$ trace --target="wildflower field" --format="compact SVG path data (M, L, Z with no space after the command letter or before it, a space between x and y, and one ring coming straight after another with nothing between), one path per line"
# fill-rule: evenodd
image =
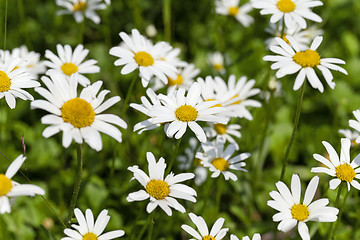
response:
M146 239L251 240L292 239L360 239L360 200L359 196L360 162L360 41L360 1L353 0L96 0L0 0L0 240L34 240L51 239L73 240Z

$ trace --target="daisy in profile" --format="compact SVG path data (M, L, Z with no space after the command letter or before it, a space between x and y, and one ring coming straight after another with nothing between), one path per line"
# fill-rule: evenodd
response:
M261 235L258 233L257 233L253 235L252 240L261 240ZM233 234L231 234L230 239L231 240L239 240L239 238ZM247 236L246 236L241 239L243 240L249 240L251 239Z
M102 2L102 0L56 0L56 4L61 7L62 7L66 8L57 12L58 15L69 14L73 15L77 23L83 22L85 17L91 20L96 24L99 24L101 20L99 16L95 11L97 10L101 10L106 9L107 5ZM107 0L109 4L111 2L108 0Z
M186 131L188 127L194 132L199 141L206 142L206 136L204 131L201 126L196 122L200 121L220 123L226 124L228 120L225 116L219 115L223 112L223 107L217 107L218 101L202 101L200 96L201 88L199 84L195 82L189 90L185 97L185 89L180 88L172 95L166 95L160 94L158 97L162 104L161 106L153 106L152 110L149 111L149 115L152 116L152 122L156 124L159 123L169 123L166 129L166 135L171 138L174 137L178 139L182 137Z
M153 76L159 78L164 84L168 84L168 77L175 79L177 78L177 71L175 66L168 61L165 60L165 56L171 51L172 47L166 42L159 42L153 45L150 40L141 35L137 29L133 29L131 35L129 35L124 32L120 32L120 36L123 41L122 45L111 48L109 54L120 58L113 63L117 66L123 66L121 74L125 75L139 69L142 84L145 88Z
M116 125L122 128L126 128L127 124L119 117L113 114L100 114L121 100L120 97L116 96L104 101L105 97L110 91L106 90L99 91L102 85L102 81L98 81L83 89L78 96L77 89L78 82L77 80L78 74L72 75L69 81L62 75L55 71L48 71L50 78L44 75L41 79L47 88L39 87L34 90L46 99L44 100L35 100L31 103L31 107L45 110L50 113L41 118L41 123L50 125L43 131L42 135L46 138L50 137L61 131L63 132L62 144L65 148L69 147L73 140L79 144L86 142L89 146L97 151L102 150L102 141L100 132L104 133L112 137L120 143L122 140L122 135L119 129L112 125Z
M341 149L340 158L333 147L329 143L325 141L322 142L326 149L329 155L330 161L322 156L318 154L314 154L313 156L316 160L324 165L324 167L313 167L310 172L319 173L325 173L333 177L337 177L329 181L330 189L335 189L339 186L342 181L346 182L349 192L350 190L350 186L352 186L360 191L360 183L355 179L360 179L360 175L358 173L360 172L360 168L358 168L360 164L360 155L357 155L354 160L350 163L350 151L351 141L346 138L341 138Z
M75 73L78 73L79 75L77 79L82 86L86 86L90 84L90 80L82 74L94 73L98 73L101 69L96 65L97 61L93 59L88 60L84 61L85 57L88 55L89 51L88 49L84 49L84 46L80 43L73 51L70 45L63 46L58 43L57 50L58 56L49 50L46 50L45 55L50 61L46 61L44 62L46 66L57 71L58 72L67 77L69 77Z
M4 97L8 105L12 109L14 109L16 105L16 98L19 98L23 100L34 100L33 96L26 91L21 88L32 88L40 86L40 83L34 79L34 76L30 75L26 70L26 68L22 67L17 67L21 62L21 58L9 58L6 62L2 64L0 62L0 99Z
M216 140L219 140L221 138L225 140L225 142L228 141L236 146L236 150L239 150L239 146L237 142L233 137L240 138L241 134L239 130L242 128L239 124L226 124L216 123L218 124L208 123L209 127L204 128L204 129L206 133L207 137L212 138L216 137Z
M351 131L350 129L339 129L338 132L344 136L344 137L349 139L351 142L351 146L354 147L358 145L358 142L356 142L356 139L358 139L360 135L359 136L359 132L355 131ZM352 121L354 121L353 119Z
M245 27L248 27L252 22L253 24L254 20L248 13L252 10L251 4L249 3L244 4L241 6L239 6L240 0L217 0L215 3L216 9L216 13L223 15L228 15L232 16L238 21Z
M283 19L287 28L289 28L295 24L298 24L301 28L305 29L307 26L305 18L306 19L316 22L322 22L321 17L311 11L311 7L321 6L324 4L318 0L251 0L252 6L253 8L262 9L259 14L266 15L271 14L270 23L276 23Z
M292 36L286 36L290 44L286 43L282 38L276 38L277 43L281 46L271 46L270 50L278 55L269 55L262 58L266 61L271 61L276 62L271 65L271 69L278 69L275 77L279 78L299 72L294 83L293 89L297 90L304 84L305 78L307 78L311 86L321 92L324 92L324 87L315 72L315 67L319 69L324 77L329 86L333 89L336 85L333 81L333 76L329 69L342 72L347 75L346 70L334 64L346 64L343 60L335 58L321 58L319 54L316 50L320 45L323 39L321 36L316 37L308 50L301 51L297 42Z
M235 153L236 148L234 144L229 144L224 151L225 140L221 139L217 140L211 142L201 143L204 153L200 152L196 153L196 158L200 159L203 166L209 169L212 173L211 178L217 178L222 173L226 181L230 179L234 181L238 179L236 175L228 170L235 170L248 171L243 168L247 164L243 161L250 157L250 153L242 153L233 157L231 156Z
M90 209L85 210L85 216L77 207L74 211L76 218L78 222L78 225L74 224L70 226L75 229L67 228L64 231L64 233L67 237L62 238L61 240L109 240L122 237L126 233L122 230L116 230L102 234L106 227L111 217L108 214L108 210L105 209L101 211L97 219L94 222L94 215Z
M186 212L185 208L175 199L177 198L187 200L192 202L196 202L197 192L192 188L180 183L181 182L194 178L194 173L183 173L176 175L172 172L164 178L164 175L166 167L165 159L161 157L158 162L150 151L146 155L147 158L149 175L148 175L136 165L128 168L135 176L131 180L136 179L146 190L141 190L129 194L126 198L128 202L141 201L150 198L150 202L148 204L146 209L149 214L158 206L163 209L166 214L170 216L172 215L171 207L182 213Z
M283 182L279 181L276 184L278 191L273 191L269 193L273 200L268 200L267 205L280 212L273 215L273 222L280 222L278 226L278 230L285 232L289 231L297 225L300 236L303 240L310 240L309 231L306 222L310 221L325 222L335 222L337 219L338 209L333 207L328 207L329 200L326 197L312 202L318 186L319 180L318 176L313 177L307 186L304 197L303 202L300 201L301 193L301 184L299 176L293 173L291 183L291 191Z
M224 56L219 52L213 52L215 53L211 53L208 57L208 61L210 66L211 66L216 70L222 74L226 73L225 72L224 63Z
M44 195L45 193L43 189L35 185L31 184L20 184L10 179L18 172L18 171L26 159L23 155L19 155L10 165L5 173L6 174L0 174L0 214L9 213L11 212L11 206L9 198L15 198L21 196L35 196L36 194L40 195Z
M188 225L184 224L180 227L194 238L194 239L199 240L220 240L224 238L227 233L229 229L230 228L222 228L225 221L225 220L226 219L222 218L217 219L210 231L210 234L206 223L202 217L201 216L197 216L193 213L189 213L189 216L191 220L196 226L198 230L198 231Z

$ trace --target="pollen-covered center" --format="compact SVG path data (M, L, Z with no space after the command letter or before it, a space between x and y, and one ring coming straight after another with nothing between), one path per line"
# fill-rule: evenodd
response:
M218 123L214 125L214 129L217 133L218 134L222 135L226 133L227 127L225 124Z
M353 168L348 164L341 164L335 168L336 175L338 178L339 179L343 181L350 182L354 179L356 174Z
M216 240L213 236L209 235L202 237L202 239L200 240Z
M294 62L298 64L304 68L309 67L313 68L314 67L320 64L320 56L316 51L308 49L308 50L300 52L295 53L295 54L293 57Z
M291 12L295 9L296 5L295 4L292 0L279 0L276 5L278 9L282 12L286 13Z
M64 104L61 108L61 115L64 121L64 122L68 122L72 124L73 126L77 128L81 128L89 126L93 123L95 117L95 113L91 105L87 101L80 98L74 98L70 100L64 103Z
M79 2L73 6L73 11L84 11L86 8L86 2L81 2L81 1Z
M65 74L68 76L71 76L72 74L77 72L78 71L78 67L75 64L71 63L64 63L61 67L61 69L64 73Z
M198 115L198 113L196 109L190 105L183 105L181 106L175 110L175 115L178 120L184 122L194 121L197 119Z
M309 212L307 206L304 205L299 203L300 204L294 204L291 209L291 213L294 220L295 219L299 221L303 221L307 219L309 215Z
M136 53L135 54L134 58L136 62L139 66L149 66L153 65L154 61L153 57L148 53L144 51L140 51Z
M10 78L8 76L4 71L0 71L0 92L5 92L10 90L11 82Z
M11 180L4 175L5 174L0 174L0 197L6 195L12 188L12 184Z
M217 169L221 171L224 171L228 169L229 167L229 163L223 158L216 158L212 161L212 165Z
M94 233L90 232L88 233L87 233L83 236L82 240L98 240L98 238Z
M178 74L176 79L173 79L168 77L168 84L169 86L180 85L183 83L183 77L179 74Z
M169 186L167 182L160 180L150 180L146 187L146 190L149 194L151 196L158 200L161 200L168 196L170 191L169 190Z
M233 7L235 6L229 8L229 15L234 16L236 16L237 12L238 14L239 8L240 7Z

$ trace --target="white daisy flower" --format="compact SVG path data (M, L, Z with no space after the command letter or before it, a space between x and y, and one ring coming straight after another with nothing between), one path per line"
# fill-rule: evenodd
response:
M73 224L70 226L76 230L68 228L64 229L64 233L67 237L62 238L61 240L109 240L121 237L126 233L122 230L116 230L112 231L102 234L106 227L111 217L108 214L108 210L105 209L101 211L97 219L94 222L94 215L90 209L85 210L85 216L80 209L76 208L74 212L79 225Z
M252 6L253 8L262 9L259 14L265 15L272 14L270 21L271 23L275 23L283 19L284 19L286 27L290 28L294 23L299 25L301 28L305 29L307 26L305 18L306 19L317 22L322 22L321 17L311 11L311 7L321 6L324 4L320 1L316 0L251 0Z
M350 139L351 143L351 147L352 146L354 147L358 145L358 142L357 144L356 139L358 139L360 135L359 136L359 132L355 131L351 131L350 129L339 129L338 132L343 135L345 136L343 137ZM354 121L353 119L352 121Z
M131 180L136 179L146 190L141 190L129 194L126 199L128 202L141 201L150 198L150 202L148 204L146 209L149 214L158 206L164 210L167 215L171 216L172 212L171 207L183 213L186 212L185 208L175 199L177 198L187 200L195 203L197 194L194 189L186 185L179 183L194 178L194 173L183 173L176 175L172 172L164 178L164 175L166 166L165 159L161 157L157 163L154 156L151 152L147 152L146 158L147 156L149 176L136 165L128 168L129 171L133 172L134 176Z
M188 225L184 224L180 227L197 240L220 240L224 238L227 233L229 229L230 228L222 228L225 220L224 218L220 218L216 220L216 221L211 229L210 234L206 223L202 217L201 216L197 216L193 213L189 213L189 216L191 220L196 226L198 230L198 231Z
M226 73L225 72L224 63L224 56L219 52L215 52L210 54L209 55L207 60L211 66L222 74Z
M203 102L200 96L201 88L199 84L195 82L189 90L185 98L185 89L179 88L172 96L160 94L158 97L162 104L162 106L153 106L152 110L148 111L150 116L151 114L153 123L169 123L169 124L166 130L166 135L171 138L174 136L177 140L182 137L188 127L194 132L199 141L206 142L206 136L204 131L197 122L202 121L220 123L226 124L228 119L226 117L218 115L223 111L223 107L216 107L217 101L211 101Z
M261 240L261 235L258 233L257 233L253 235L252 240ZM239 238L233 234L231 234L230 239L231 240L239 240ZM247 236L246 236L241 239L243 240L249 240L251 239Z
M139 69L142 84L145 88L153 76L155 76L167 84L168 80L167 76L176 80L177 74L176 67L168 61L164 60L165 55L170 52L172 48L167 42L158 42L157 44L153 45L150 40L141 35L138 30L134 29L133 28L131 36L124 32L120 32L120 36L126 45L111 48L109 54L120 58L113 63L117 66L124 66L120 73L124 75Z
M44 75L41 79L47 88L39 87L34 90L46 99L44 100L36 100L31 103L31 108L40 108L50 113L41 118L41 123L50 125L43 132L43 137L48 138L61 131L63 132L62 144L66 149L74 139L77 144L81 144L85 141L89 146L97 151L102 150L102 141L100 132L104 133L112 137L120 143L122 140L122 135L118 128L114 127L113 124L123 128L127 127L126 123L119 117L113 114L100 114L104 111L116 103L120 101L120 97L116 96L109 99L104 102L104 98L111 91L105 90L99 91L102 85L102 81L98 81L87 87L82 90L79 97L77 93L77 80L78 74L73 74L68 82L64 76L54 71L48 71L50 78Z
M73 51L70 45L63 46L58 43L57 50L58 56L49 50L46 50L45 55L50 61L46 61L44 62L46 66L57 71L63 75L69 77L75 73L79 73L78 80L82 86L86 86L90 84L90 80L82 74L94 73L98 73L101 69L96 65L97 61L93 59L88 60L84 61L85 57L88 55L89 51L88 49L84 49L84 46L80 44Z
M147 36L151 38L155 37L158 33L156 28L154 24L150 24L146 26L145 31Z
M359 132L360 132L360 111L359 109L354 111L353 112L354 117L355 115L356 120L351 119L350 121L349 119L349 126ZM358 136L355 141L356 143L360 143L360 136Z
M200 152L196 153L196 158L200 159L203 166L208 168L212 173L211 178L217 178L222 173L226 181L230 179L234 181L238 179L236 175L228 170L230 169L235 170L239 170L247 172L247 170L243 168L246 164L244 160L250 157L252 155L249 153L242 153L233 157L231 156L235 153L236 148L234 144L229 144L224 151L225 139L221 139L210 142L202 143L202 147L205 153Z
M76 22L79 23L84 21L84 17L85 17L91 20L96 24L99 24L101 20L99 16L95 11L97 10L101 10L106 9L107 5L102 2L102 0L56 0L56 4L59 6L66 8L57 12L58 15L68 14L72 14L74 17Z
M34 100L33 96L26 91L21 88L32 88L40 86L39 82L34 80L34 76L30 75L26 70L26 68L22 67L16 67L20 64L21 60L20 58L11 58L3 64L0 64L0 99L4 97L8 105L11 109L15 108L16 104L16 97L25 100Z
M347 75L346 70L334 64L346 64L343 60L335 58L321 58L318 52L316 51L323 39L323 37L319 36L315 38L310 47L310 48L305 51L301 51L296 40L292 36L287 36L290 45L280 38L276 38L276 40L280 46L271 46L269 50L280 55L269 55L262 58L266 61L271 61L276 62L271 65L271 69L278 69L275 77L280 78L286 75L292 74L299 72L295 80L293 88L295 90L299 89L307 78L311 86L323 93L324 88L314 69L316 67L321 71L327 83L333 89L336 83L332 82L333 76L329 69L342 72Z
M343 181L347 183L348 191L350 190L350 185L359 190L360 190L360 186L359 182L354 179L360 179L360 168L358 168L360 164L360 155L357 155L354 160L350 164L350 151L351 141L346 138L341 138L341 148L340 159L335 150L328 142L324 141L322 142L326 149L329 155L330 161L324 157L318 154L314 154L313 157L318 161L326 166L323 167L313 167L310 172L319 173L321 172L337 178L330 180L330 189L336 189L340 184Z
M0 174L0 214L9 213L11 212L11 206L9 198L14 198L20 196L35 196L36 194L40 195L44 195L45 191L41 188L35 185L31 184L20 184L10 179L18 172L18 171L26 159L23 155L19 155L10 165L5 173L6 174Z
M248 14L252 9L251 4L247 3L242 5L243 6L239 6L240 0L217 0L215 3L216 8L215 9L216 13L223 15L229 15L235 17L235 19L241 23L244 27L248 27L250 24L254 22L254 19Z
M298 224L298 232L303 240L310 240L309 231L306 222L310 221L325 222L333 222L337 220L338 209L333 207L328 207L329 200L326 198L319 199L313 202L312 201L316 192L319 180L318 176L313 177L309 183L306 189L302 204L300 201L301 193L301 184L299 176L297 174L293 174L291 182L291 191L283 182L279 181L276 184L278 191L269 192L272 199L267 202L267 205L280 212L273 215L273 221L280 222L277 229L284 232L288 232Z
M239 146L237 142L233 137L233 136L238 138L242 137L240 132L241 126L238 124L226 124L216 123L218 124L209 123L208 125L211 127L205 127L204 129L207 136L207 137L211 138L216 137L216 140L219 140L220 138L224 139L225 142L228 141L236 146L236 150L239 150Z

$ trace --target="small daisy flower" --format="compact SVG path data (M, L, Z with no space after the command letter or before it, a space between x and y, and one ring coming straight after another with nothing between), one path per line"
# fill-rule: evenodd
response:
M166 130L166 135L171 138L175 136L176 140L182 137L186 131L188 127L194 132L199 141L206 142L206 136L204 131L200 125L196 122L201 121L220 123L226 124L228 120L226 117L218 115L223 111L223 107L217 107L218 101L211 101L203 102L200 96L201 88L199 84L195 82L188 91L187 96L185 96L185 89L179 88L172 96L160 94L158 97L162 104L162 106L154 106L152 110L148 112L152 117L153 123L169 123L169 124Z
M176 79L177 75L176 67L164 58L171 50L172 48L167 42L158 42L157 44L153 45L150 40L141 35L138 30L134 29L133 28L131 36L124 32L120 32L120 36L124 43L122 46L118 46L111 48L109 54L120 58L113 63L117 66L124 66L120 73L124 75L139 69L142 84L145 88L154 75L166 84L168 83L168 77Z
M26 91L21 88L32 88L40 86L39 82L34 80L34 76L30 75L26 70L26 68L22 67L17 67L21 62L21 58L11 58L3 64L0 64L0 99L4 97L8 105L11 109L15 108L16 104L16 98L19 98L23 100L34 100L33 96Z
M57 71L67 77L69 77L75 73L79 73L78 80L82 86L86 86L90 84L90 80L82 74L94 73L98 73L101 69L96 65L97 61L93 59L88 60L84 61L85 57L88 55L89 51L88 49L84 49L84 46L80 44L73 51L70 45L63 46L58 43L57 50L58 56L49 50L46 50L45 55L50 61L46 61L44 62L46 66Z
M311 86L321 92L325 90L315 71L316 66L322 73L327 83L333 89L336 83L332 82L333 76L329 69L342 72L347 75L346 70L334 64L346 64L343 60L335 58L321 58L319 54L316 50L320 45L324 37L319 36L315 38L310 47L310 48L305 51L301 51L296 40L290 36L286 36L290 44L287 44L282 38L276 38L277 43L281 46L271 46L269 50L280 55L269 55L262 58L266 61L271 61L276 62L271 65L271 69L278 69L275 77L280 78L286 75L292 74L299 72L295 80L293 88L295 90L299 89L307 78Z
M261 235L258 233L257 233L253 235L252 240L261 240ZM239 240L239 238L233 234L231 234L230 239L231 240ZM251 239L247 236L246 236L241 239L243 240L249 240Z
M56 4L59 6L66 8L57 12L58 15L68 14L72 14L74 17L76 22L79 23L84 21L84 17L85 17L91 20L96 24L99 24L101 20L99 16L95 11L97 10L101 10L106 9L107 6L103 3L102 4L102 0L56 0ZM111 2L108 0L108 4L109 3Z
M222 74L226 73L225 72L224 63L224 56L219 52L214 52L208 56L208 61L211 66L215 69Z
M299 176L297 174L293 174L291 182L291 191L283 182L279 181L276 184L278 191L269 192L272 199L267 202L267 205L280 212L273 215L273 222L280 222L277 229L284 232L288 232L297 225L300 236L303 240L310 240L309 231L306 222L310 221L325 222L335 222L337 219L338 209L333 207L328 207L329 200L326 197L312 202L318 186L319 180L318 176L313 177L309 183L306 189L302 204L300 201L301 193L301 184Z
M218 141L214 141L201 144L204 151L204 153L200 152L196 153L196 158L200 159L203 166L208 168L212 173L211 178L217 178L222 173L226 181L230 179L234 181L238 179L236 175L228 170L230 169L235 170L248 171L243 168L247 164L243 161L250 157L250 153L242 153L233 157L231 156L235 153L236 148L234 144L229 144L224 151L225 139L219 139Z
M225 221L225 219L224 218L220 218L216 220L216 221L211 229L210 234L206 223L202 217L201 216L197 216L193 213L189 213L189 216L191 220L196 226L198 230L198 231L188 225L184 224L180 227L197 240L220 240L224 238L227 233L229 229L230 228L222 228Z
M113 126L112 124L116 125L122 128L126 128L127 124L119 117L113 114L100 114L116 103L120 101L120 97L116 96L109 99L104 102L104 98L111 91L105 90L99 91L102 85L102 81L98 81L87 87L82 90L79 97L77 93L77 80L78 74L73 74L68 82L65 77L57 72L53 71L48 72L50 78L44 75L41 79L47 88L39 87L34 90L46 99L44 100L36 100L31 103L31 108L40 108L50 113L41 118L41 123L50 125L42 133L46 139L61 131L63 132L62 144L66 148L70 146L73 139L77 144L81 144L85 141L89 146L97 151L102 150L102 141L100 132L104 133L112 137L120 143L122 140L122 135L119 129Z
M223 15L228 15L232 16L238 21L245 27L248 27L252 22L253 24L254 20L248 13L252 10L251 4L247 3L241 6L239 6L240 0L217 0L215 3L216 9L216 13Z
M306 19L316 22L322 22L321 17L311 11L311 7L321 6L324 4L320 1L316 0L251 0L252 6L253 8L262 9L260 12L261 15L265 15L272 14L270 21L271 23L275 23L283 19L287 28L289 28L295 24L298 24L301 28L305 29L307 26L305 18Z
M355 115L356 120L351 119L350 121L349 119L349 126L359 132L360 132L360 110L357 110L353 111L353 113L354 117ZM355 141L357 142L355 143L360 143L360 136L358 136Z
M351 131L350 129L339 129L338 132L344 136L346 138L350 139L351 143L351 146L354 147L358 145L358 143L356 141L357 138L359 138L359 132L355 131Z
M128 168L129 171L133 172L134 176L131 180L136 179L146 190L141 190L129 194L126 199L128 202L141 201L150 198L150 202L148 204L146 209L149 214L158 206L163 209L166 214L170 216L172 215L171 207L182 213L186 212L185 208L175 199L177 198L187 200L192 202L196 202L197 192L192 188L180 183L181 182L194 178L194 173L183 173L176 175L172 172L164 178L164 175L166 166L165 159L161 157L157 163L154 156L151 152L147 152L146 157L147 156L149 176L136 165Z
M154 24L150 24L146 26L145 31L147 36L151 38L155 37L158 33L156 27L155 28Z
M76 230L68 228L64 229L64 233L67 237L62 238L61 240L109 240L121 237L126 233L122 230L117 230L109 232L102 234L108 223L111 217L108 214L108 210L105 209L101 211L97 219L94 222L94 215L90 209L85 210L85 216L80 209L76 208L74 212L79 225L73 224L70 226Z
M325 141L322 142L326 149L329 155L330 161L322 156L318 154L314 154L313 156L316 160L326 166L324 167L315 167L311 169L311 172L318 173L322 172L336 178L329 181L330 189L336 189L340 184L343 181L347 183L348 191L350 191L350 185L359 190L360 190L360 186L359 182L354 179L360 179L360 168L358 168L360 164L360 155L357 155L354 160L350 164L350 151L351 141L346 138L341 138L341 149L340 158L333 147L329 143Z
M216 137L216 141L222 138L226 141L228 141L236 146L236 150L239 150L239 146L235 139L234 140L233 136L238 138L242 137L240 132L241 126L238 124L223 124L219 123L215 124L209 123L209 127L204 128L206 135L210 138Z
M40 195L44 195L45 193L43 189L35 185L31 184L20 184L10 179L18 172L18 171L26 159L23 155L19 155L10 165L5 173L6 174L0 174L0 214L9 213L11 212L11 206L9 198L14 198L20 196L35 196L36 194Z

